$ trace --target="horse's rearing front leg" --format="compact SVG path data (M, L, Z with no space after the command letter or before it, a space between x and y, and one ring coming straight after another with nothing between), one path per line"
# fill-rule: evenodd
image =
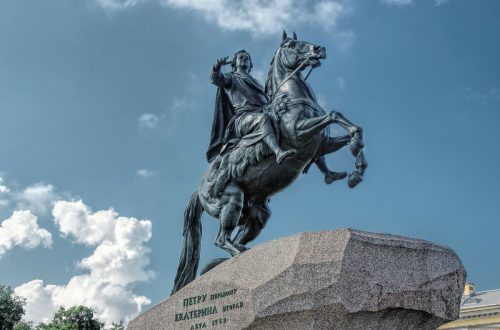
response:
M304 139L310 138L322 131L326 127L334 122L331 114L327 114L322 116L306 119L299 120L296 125L296 131L297 137Z
M332 122L338 124L349 132L349 134L354 135L355 133L359 133L359 134L362 139L362 128L354 124L342 115L342 113L336 111L332 111L330 114L332 117Z
M354 124L346 118L339 112L334 111L331 113L333 120L333 122L338 124L349 132L349 139L348 144L352 154L356 158L356 162L355 164L356 170L349 174L348 182L348 186L352 188L356 187L363 179L364 174L366 169L368 165L365 159L363 151L364 146L363 137L363 132L362 128ZM348 136L340 138L342 139L338 142L344 143L347 137ZM338 146L332 145L333 149Z
M362 141L362 131L361 127L357 126L351 122L340 113L341 112L334 111L322 116L306 119L301 120L297 122L296 128L297 132L297 136L303 138L308 138L313 136L331 124L336 123L348 131L351 136L357 134Z
M333 137L327 137L323 142L320 148L319 153L321 156L336 152L337 151L348 144L351 140L351 136L349 135L343 135L345 136Z
M363 179L364 174L366 169L368 165L365 159L363 151L364 146L363 137L363 132L361 128L355 125L346 118L339 112L332 112L334 118L334 122L338 124L349 132L351 138L348 144L352 154L356 158L356 162L355 164L356 170L349 174L348 182L348 186L352 188L356 187Z

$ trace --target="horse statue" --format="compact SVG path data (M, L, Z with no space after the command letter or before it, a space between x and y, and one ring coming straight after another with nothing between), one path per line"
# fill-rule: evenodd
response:
M265 89L271 101L263 108L272 116L274 126L280 137L280 143L283 148L296 150L296 154L279 165L274 156L262 141L252 145L234 148L219 155L212 161L185 209L182 249L172 294L176 292L195 279L199 263L202 231L201 218L203 210L221 222L214 244L236 257L247 249L246 244L254 240L265 226L271 215L268 205L269 197L283 190L298 178L309 165L320 157L338 150L347 144L356 160L355 165L356 169L349 175L348 185L352 188L362 181L367 164L364 158L362 129L352 123L337 111L326 112L319 104L313 90L302 75L304 68L316 68L326 56L325 47L298 40L295 32L291 38L284 31L282 41L271 62ZM332 124L338 124L348 132L344 137L330 137L328 127ZM207 268L212 267L226 259L220 259Z

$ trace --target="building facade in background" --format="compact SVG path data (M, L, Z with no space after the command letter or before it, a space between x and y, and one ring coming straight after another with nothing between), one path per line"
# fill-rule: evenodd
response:
M475 292L474 283L466 283L464 289L464 293L461 300L461 305L459 319L441 326L437 329L500 329L500 289L479 292Z

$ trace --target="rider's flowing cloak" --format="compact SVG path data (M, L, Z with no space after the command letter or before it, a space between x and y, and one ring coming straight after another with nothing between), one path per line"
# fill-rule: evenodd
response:
M235 146L239 141L239 146L246 146L251 145L259 141L270 133L268 128L263 123L260 116L246 116L257 112L264 104L263 99L267 100L263 88L256 79L250 75L246 75L235 73L227 73L225 76L231 80L231 86L226 89L218 86L215 102L210 144L206 154L208 162L213 161L221 151L224 145L228 143L230 148ZM227 94L227 93L236 92L243 96L246 101L246 106L236 112ZM238 127L243 125L248 127ZM249 130L251 133L247 134Z
M229 123L234 116L234 110L230 103L226 94L222 87L218 87L215 102L210 143L208 149L206 153L207 161L212 162L219 154L224 144L224 139L226 128Z

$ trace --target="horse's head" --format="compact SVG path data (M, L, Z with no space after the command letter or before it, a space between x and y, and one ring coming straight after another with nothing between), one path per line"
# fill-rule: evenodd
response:
M316 67L321 64L321 60L326 58L326 52L324 47L303 41L298 40L294 31L293 37L288 37L286 32L284 30L279 52L281 65L285 67L288 70L293 70L300 66L302 69L308 66Z
M293 37L288 37L285 31L283 31L282 41L271 62L265 87L266 94L272 99L274 95L286 81L289 81L297 78L304 79L299 75L294 75L309 66L313 67L317 67L321 64L321 60L326 58L325 48L308 42L297 40L297 36L294 31ZM306 85L300 88L308 88ZM294 78L289 80L293 74Z

